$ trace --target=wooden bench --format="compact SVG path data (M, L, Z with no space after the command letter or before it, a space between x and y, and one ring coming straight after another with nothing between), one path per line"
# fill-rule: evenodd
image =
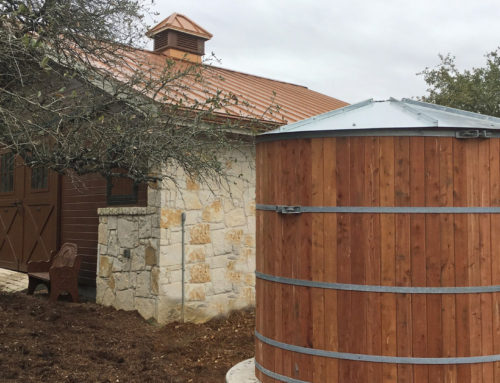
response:
M28 290L28 294L33 294L38 284L45 284L49 290L50 294L50 300L55 302L63 291L70 294L74 302L78 302L78 275L80 267L81 258L77 253L77 245L73 243L65 243L57 253L53 252L50 261L28 262L27 267L29 281Z

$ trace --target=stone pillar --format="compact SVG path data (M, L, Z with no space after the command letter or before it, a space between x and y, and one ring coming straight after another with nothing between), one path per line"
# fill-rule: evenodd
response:
M159 228L158 209L153 207L121 207L119 208L103 208L98 210L99 220L97 283L97 303L125 310L136 310L146 319L157 318L158 304L159 280L158 253L159 247Z

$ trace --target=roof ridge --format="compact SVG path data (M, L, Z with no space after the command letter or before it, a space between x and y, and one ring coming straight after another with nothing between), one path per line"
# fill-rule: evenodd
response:
M306 125L321 120L335 116L335 115L345 113L349 111L363 107L370 104L375 102L372 98L357 103L349 105L320 114L310 117L306 119L295 122L278 128L279 132L286 132L292 129Z
M212 68L230 72L239 74L251 77L279 83L283 84L290 85L308 90L322 96L330 98L334 98L342 102L342 100L332 97L320 92L313 90L306 86L286 81L271 78L260 75L257 75L237 70L209 64L201 64L203 65ZM168 56L164 51L153 51L145 48L129 47L132 49L142 51L154 55L158 57L162 57L169 58L175 61L184 61L181 59L179 59Z
M316 114L331 110L346 105L343 101L319 92L313 91L304 86L283 81L268 78L218 66L209 64L203 64L207 71L207 82L201 87L194 86L185 92L191 101L203 99L208 95L215 94L219 90L236 93L244 102L234 105L228 105L221 113L232 118L246 116L260 119L280 125L301 120ZM123 72L109 68L102 68L110 71L118 76L130 76L135 69L149 72L151 76L158 76L168 60L174 61L178 65L200 65L171 57L162 52L156 52L148 49L124 45L123 63L132 69L123 68ZM279 111L263 114L271 104L277 104L281 106ZM276 98L274 102L272 95L273 89L276 93Z
M211 65L207 64L202 64L213 68L222 70L247 76L257 78L263 79L264 80L276 82L284 84L291 85L309 90L311 90L306 86L284 81L270 78L259 75L256 75L232 69L225 68L220 66Z
M392 104L393 103L402 109L408 111L416 116L417 120L418 118L436 125L437 126L439 125L439 121L429 116L425 113L415 109L409 106L403 101L398 100L390 96L389 100Z
M464 116L468 116L485 120L500 122L500 118L493 116L487 115L480 113L468 111L452 107L435 104L421 101L414 100L407 98L403 98L402 101L408 103L421 106L439 110L447 112Z

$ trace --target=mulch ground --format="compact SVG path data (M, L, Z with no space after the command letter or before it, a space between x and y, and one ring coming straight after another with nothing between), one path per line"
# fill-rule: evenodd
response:
M156 382L179 383L185 382L222 383L228 370L235 364L254 355L254 340L253 336L255 316L253 311L234 312L228 318L219 318L200 325L176 323L162 326L145 321L135 312L118 311L91 303L75 303L60 301L52 305L45 295L27 296L21 293L0 293L0 382Z

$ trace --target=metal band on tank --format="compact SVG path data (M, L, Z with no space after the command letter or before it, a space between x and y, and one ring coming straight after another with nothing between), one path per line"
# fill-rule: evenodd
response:
M493 293L500 292L500 285L478 286L456 287L419 287L397 286L373 285L348 284L342 283L333 283L298 279L276 276L255 271L256 278L267 281L297 286L336 290L364 292L387 293L410 294L462 294L485 293Z
M265 133L257 136L256 143L297 139L318 138L341 137L457 137L457 132L464 131L468 129L454 129L450 128L436 129L432 127L428 129L398 129L382 128L378 129L340 130L312 131L287 132L275 133ZM489 135L488 138L496 138L500 137L500 132L493 130L488 130ZM480 139L487 137L476 137ZM474 127L472 130L476 130Z
M287 383L311 383L309 382L300 380L288 377L274 372L267 369L261 365L256 361L255 362L255 367L261 372L267 376L276 380Z
M293 345L281 342L265 337L257 331L255 331L256 338L265 344L285 350L315 356L356 361L380 363L401 364L424 365L446 365L465 364L488 363L500 361L500 355L475 356L469 357L456 357L434 358L410 357L381 356L377 355L361 354L347 353L310 348Z
M350 213L373 214L500 214L500 207L496 206L488 207L410 207L403 206L401 207L385 206L292 206L280 205L256 204L256 210L273 211L284 214L317 213Z

